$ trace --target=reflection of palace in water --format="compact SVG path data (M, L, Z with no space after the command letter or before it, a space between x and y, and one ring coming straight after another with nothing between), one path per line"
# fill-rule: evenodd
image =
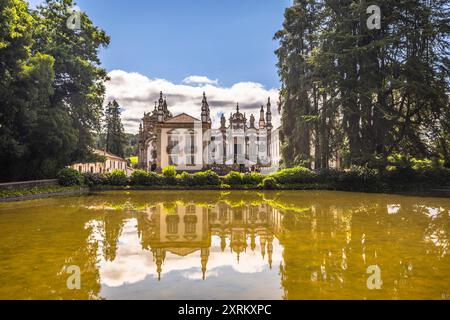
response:
M220 238L220 244L222 252L226 250L228 245L230 249L236 256L238 262L242 253L249 249L255 252L259 240L263 260L267 255L270 268L272 268L273 239L281 230L281 222L282 216L279 211L266 204L260 205L245 205L234 207L224 202L220 202L212 207L200 206L195 204L161 203L147 209L145 214L139 217L138 228L143 249L151 250L155 262L157 266L158 280L160 277L167 252L180 256L186 256L200 250L201 267L204 280L210 255L211 237L216 236Z

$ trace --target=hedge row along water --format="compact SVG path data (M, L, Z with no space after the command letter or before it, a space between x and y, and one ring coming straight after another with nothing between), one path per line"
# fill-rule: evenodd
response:
M175 186L188 188L205 187L228 189L239 188L254 189L287 189L306 188L363 191L381 191L395 188L397 186L419 185L426 186L444 186L449 185L450 177L450 170L442 168L437 169L403 170L392 169L381 173L377 170L364 167L354 167L349 171L324 170L317 172L301 167L287 169L268 175L264 175L257 173L246 173L232 172L223 177L219 177L216 173L210 170L193 174L184 172L178 173L173 166L167 166L161 174L137 170L129 177L123 172L118 170L108 174L98 174L88 173L82 174L72 169L63 169L58 175L59 183L64 186L78 185L99 186L114 186L119 187L131 186L167 188L171 188Z

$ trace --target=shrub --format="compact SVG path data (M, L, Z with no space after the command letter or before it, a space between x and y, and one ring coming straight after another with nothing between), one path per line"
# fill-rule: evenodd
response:
M371 169L367 167L363 166L352 166L351 171L345 172L341 172L339 178L338 183L342 188L352 190L371 190L375 189L379 186L378 182L378 173L376 169Z
M168 165L170 166L166 166L162 171L163 176L166 178L175 178L177 174L176 170L174 166Z
M397 153L396 153L389 155L387 158L388 162L393 166L398 167L396 168L408 167L412 167L412 163L411 159L407 156Z
M435 168L437 164L433 164L433 161L429 159L417 159L413 158L411 161L411 165L414 170L421 170L419 171L431 170Z
M158 186L163 185L164 181L163 177L154 172L149 172L147 176L147 181L148 185L153 186Z
M221 183L220 178L214 171L208 170L209 171L199 172L194 174L190 174L186 172L182 172L181 174L177 175L178 184L184 186L219 186Z
M392 154L387 157L389 165L385 168L388 170L384 172L382 176L383 180L389 183L393 183L398 184L411 182L414 180L415 172L413 168L413 164L412 159L404 155L400 154ZM417 164L420 166L422 164Z
M306 168L302 167L298 167L292 168L282 170L272 175L276 182L280 184L289 184L304 183L308 183L315 182L317 175L312 171Z
M242 174L238 172L233 171L231 172L225 176L224 181L227 185L228 184L232 186L237 185L242 185L243 183Z
M163 169L162 174L164 178L166 184L175 184L176 182L177 173L175 167L173 166L167 166Z
M110 174L109 175L109 183L114 186L125 186L129 184L128 178L123 170L115 170Z
M84 183L84 179L82 174L75 170L70 168L64 168L58 172L57 177L58 181L61 186L70 186L81 185Z
M275 179L271 177L267 177L269 178L265 178L262 183L262 187L269 190L274 189L277 187L277 184Z
M340 177L341 173L342 172L335 170L337 169L321 169L317 174L317 179L316 177L317 182L322 183L332 183L338 181Z
M149 176L147 171L143 170L135 170L131 175L130 180L131 184L136 185L150 185L149 180Z
M450 169L444 168L423 168L421 169L416 171L416 180L419 180L428 184L437 185L441 186L450 185Z
M193 181L194 185L201 185L216 186L220 185L221 182L219 177L217 173L216 173L211 170L207 170L207 171L195 173L193 176Z
M182 172L181 174L177 175L178 184L184 186L194 186L195 184L193 175L190 174L186 172Z
M259 185L264 180L264 176L262 174L258 173L247 173L243 175L242 176L242 183L245 185Z
M386 171L383 173L382 178L385 181L389 183L396 184L408 183L413 181L415 177L416 173L412 168L413 167L404 167L388 166Z
M84 179L84 183L89 186L95 186L107 184L108 180L106 176L104 174L98 173L94 173L88 172L83 174Z

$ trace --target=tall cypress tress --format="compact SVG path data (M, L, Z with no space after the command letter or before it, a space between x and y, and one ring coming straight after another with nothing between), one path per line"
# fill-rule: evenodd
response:
M450 110L449 106L450 82L450 30L449 25L450 7L447 0L379 1L378 6L381 12L381 28L369 28L367 23L372 13L367 12L369 5L378 4L365 0L295 0L292 6L286 9L283 27L274 37L280 42L277 51L279 76L281 81L280 104L284 140L282 150L285 167L314 162L316 168L327 168L332 161L339 160L346 167L353 165L366 165L384 169L389 163L390 155L399 154L406 158L440 158L448 166L450 162Z
M125 151L124 153L125 141L126 139L123 126L121 120L120 113L121 115L120 107L116 100L108 103L105 112L105 120L106 142L106 150L109 152L124 158Z

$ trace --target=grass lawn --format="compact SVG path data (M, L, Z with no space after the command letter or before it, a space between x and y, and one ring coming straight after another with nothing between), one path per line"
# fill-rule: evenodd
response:
M33 195L53 193L58 193L68 191L79 190L81 186L75 186L67 187L57 186L36 187L32 188L26 188L10 189L0 190L0 199L12 198Z

